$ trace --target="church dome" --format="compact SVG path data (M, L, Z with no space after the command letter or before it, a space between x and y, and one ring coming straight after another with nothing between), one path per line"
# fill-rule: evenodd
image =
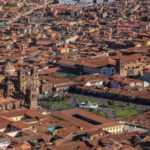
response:
M16 71L15 67L9 62L8 62L5 67L4 70L4 74L7 75L14 75Z

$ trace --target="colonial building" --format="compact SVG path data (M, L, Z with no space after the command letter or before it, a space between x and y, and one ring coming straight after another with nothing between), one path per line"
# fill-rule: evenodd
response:
M146 58L143 56L139 54L133 54L131 55L125 55L121 56L117 61L116 59L117 63L117 66L119 75L122 76L141 76L143 75L143 71L145 68L149 68L149 66L146 62Z
M2 99L0 107L3 109L6 109L11 108L9 109L17 108L23 106L25 106L29 108L36 108L37 106L37 99L39 95L40 83L39 79L38 70L35 68L32 69L30 73L26 73L22 68L17 74L15 68L12 64L8 63L7 64L4 68L4 74L5 78L3 80L0 85L1 91L2 91L1 98Z
M37 69L33 68L35 69L31 70L31 74L26 74L23 69L20 70L18 75L19 91L24 97L26 101L25 101L27 105L27 106L32 107L36 107L37 105L37 98L39 95L39 91L40 83Z
M4 75L7 76L11 76L15 74L16 70L14 66L9 62L8 62L4 69Z

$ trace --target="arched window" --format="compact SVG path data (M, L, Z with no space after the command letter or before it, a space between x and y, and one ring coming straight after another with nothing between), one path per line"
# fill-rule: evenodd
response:
M33 93L32 96L33 99L35 97Z

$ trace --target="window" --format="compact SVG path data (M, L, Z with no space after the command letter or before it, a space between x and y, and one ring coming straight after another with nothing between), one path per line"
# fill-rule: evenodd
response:
M24 74L23 76L22 74L21 79L24 80L25 78Z
M35 95L33 93L32 98L35 98Z

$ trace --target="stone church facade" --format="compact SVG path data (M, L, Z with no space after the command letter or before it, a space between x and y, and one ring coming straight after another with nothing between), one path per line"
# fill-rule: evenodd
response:
M18 108L22 106L25 106L29 108L36 108L37 106L37 99L39 95L40 83L38 71L36 68L33 68L30 73L30 74L25 72L24 69L19 70L16 74L16 72L10 64L7 64L6 69L4 69L4 74L5 78L3 80L0 84L0 110L7 110L14 109Z

